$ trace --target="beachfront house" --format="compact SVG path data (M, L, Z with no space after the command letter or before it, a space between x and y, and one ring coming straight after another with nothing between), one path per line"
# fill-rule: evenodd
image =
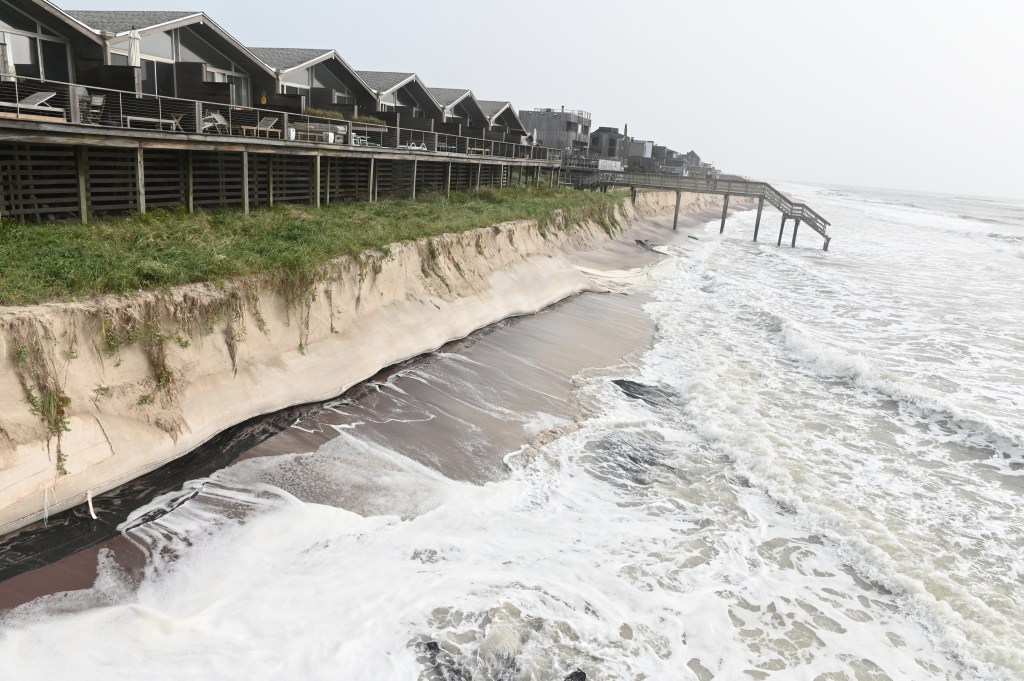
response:
M391 125L399 125L424 130L433 130L434 122L444 122L444 108L432 97L426 86L416 73L406 72L357 71L357 75L370 89L374 96L376 116Z
M479 103L488 121L488 139L492 139L518 143L522 143L528 136L526 129L509 101L501 100L480 100Z
M488 120L483 110L470 89L453 88L428 88L429 93L443 108L443 123L460 126L465 135L472 136L472 130L483 131L488 127Z
M591 134L590 153L604 159L619 160L624 162L628 159L631 141L628 134L619 132L618 128L603 126L598 128Z
M277 92L282 95L303 97L304 106L333 112L342 117L358 116L362 112L372 112L376 110L376 95L340 55L332 49L282 48L253 47L249 50L274 70L277 75Z
M547 108L519 112L519 117L526 130L535 133L534 143L547 147L561 149L570 157L587 155L590 147L591 114L581 110L566 111L563 107L559 110Z
M249 106L261 103L275 92L275 73L203 12L147 11L70 10L66 13L70 20L92 32L102 45L101 58L96 59L87 54L76 57L76 83L149 94L200 100L239 106ZM286 100L273 101L277 107L291 108Z

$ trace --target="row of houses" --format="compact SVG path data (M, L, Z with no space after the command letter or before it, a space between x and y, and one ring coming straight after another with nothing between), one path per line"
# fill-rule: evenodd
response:
M703 162L695 151L679 152L653 141L629 137L627 125L620 134L618 127L601 127L591 130L592 114L581 110L562 109L545 108L519 112L522 121L527 130L533 130L537 144L562 150L566 165L594 166L603 161L605 167L613 169L626 169L650 172L666 172L687 175L692 174L717 173L712 163Z
M299 47L257 47L244 45L205 13L165 11L93 11L63 10L45 0L0 0L0 74L127 92L217 103L238 107L264 106L279 111L302 113L310 109L348 119L370 115L392 125L484 137L489 133L520 144L528 133L509 100L479 100L470 88L430 88L418 74L354 69L336 50Z

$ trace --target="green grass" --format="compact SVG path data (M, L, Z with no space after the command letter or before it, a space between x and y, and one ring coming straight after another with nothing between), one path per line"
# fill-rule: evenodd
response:
M416 201L402 200L335 204L319 209L307 206L284 205L255 210L247 216L235 208L190 214L184 210L154 211L146 214L95 220L86 225L75 222L21 223L7 219L0 221L0 305L18 305L79 298L97 294L123 294L197 282L217 282L233 277L260 274L286 282L305 282L316 276L326 262L342 255L356 256L369 249L383 250L387 244L465 231L511 220L536 219L545 227L557 208L567 211L570 223L593 217L610 230L610 210L623 199L623 195L531 187L457 194L420 196Z

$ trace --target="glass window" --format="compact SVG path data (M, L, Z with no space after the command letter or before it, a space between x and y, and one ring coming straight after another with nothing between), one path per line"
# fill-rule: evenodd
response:
M16 34L7 33L6 37L15 70L16 75L36 78L40 77L36 39Z
M229 71L234 70L234 66L231 61L221 54L196 34L190 28L181 28L179 32L179 62L205 63L212 67Z
M112 53L110 56L110 61L111 65L122 66L128 66L128 59L127 55Z
M292 85L302 86L308 88L310 84L311 72L309 68L288 73L285 77L285 82Z
M174 57L172 36L170 32L161 32L142 36L140 43L141 53L149 56L167 59L173 59Z
M48 80L64 82L70 82L70 77L66 44L47 40L42 40L40 44L41 46L43 62L43 76Z
M313 67L313 86L323 88L331 89L344 94L350 94L348 89L345 85L323 62Z
M155 62L155 68L157 80L157 86L156 91L159 95L171 97L175 96L174 64L162 62Z
M145 59L141 61L141 69L142 91L145 94L156 94L156 64L154 61Z
M229 75L228 78L231 88L231 104L239 106L251 106L248 77L239 75Z
M33 33L37 33L38 27L36 22L5 3L0 3L0 27L9 28Z

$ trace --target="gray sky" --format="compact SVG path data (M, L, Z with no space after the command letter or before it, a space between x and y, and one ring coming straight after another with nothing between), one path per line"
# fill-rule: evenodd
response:
M416 71L433 87L469 87L482 99L508 99L519 109L562 106L592 111L595 126L629 124L630 133L682 151L693 149L725 170L765 178L1015 197L1024 195L1024 1L993 2L882 2L663 0L483 3L468 0L364 2L295 0L275 8L237 0L188 0L186 9L202 9L246 45L336 48L355 69ZM179 9L178 3L128 0L56 0L61 7L84 9Z

